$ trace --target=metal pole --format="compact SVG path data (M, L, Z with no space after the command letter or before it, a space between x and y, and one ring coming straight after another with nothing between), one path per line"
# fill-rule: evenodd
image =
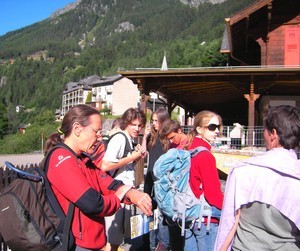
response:
M41 147L41 151L43 155L43 145L44 137L44 133L42 131L42 136Z

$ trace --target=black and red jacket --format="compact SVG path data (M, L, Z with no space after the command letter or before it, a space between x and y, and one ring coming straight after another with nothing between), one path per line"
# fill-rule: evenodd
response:
M120 208L120 201L113 193L124 184L120 181L116 181L100 169L91 164L86 164L87 160L81 157L75 158L76 154L69 148L65 145L69 150L62 148L57 148L52 154L50 158L47 176L54 192L64 212L67 213L69 201L75 204L75 208L74 217L72 223L72 229L75 239L75 243L81 247L92 249L102 248L106 243L104 217L112 215Z

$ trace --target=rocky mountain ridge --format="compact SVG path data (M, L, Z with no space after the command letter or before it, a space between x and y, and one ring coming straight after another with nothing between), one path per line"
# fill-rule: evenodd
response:
M72 3L69 4L62 8L57 10L51 14L50 18L54 18L69 11L74 9L80 4L82 0L77 0L76 2Z
M192 7L197 7L202 3L209 2L213 4L216 4L221 3L227 1L225 0L180 0L180 2L182 2L184 4L188 5Z
M180 2L191 7L197 7L201 4L207 2L209 2L213 4L217 4L227 1L225 0L180 0ZM69 4L62 8L57 10L51 14L50 18L54 18L58 16L76 8L82 1L83 0L77 0L76 2L72 3Z

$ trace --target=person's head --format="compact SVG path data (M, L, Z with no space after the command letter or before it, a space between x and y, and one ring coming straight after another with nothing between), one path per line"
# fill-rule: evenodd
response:
M266 145L267 150L278 147L282 147L286 149L294 149L299 146L300 136L300 112L299 108L294 107L286 105L280 105L282 106L269 107L265 110L264 115L263 121L264 129L264 137Z
M139 134L142 128L145 126L146 122L146 118L145 113L141 110L137 108L128 108L124 113L121 118L121 129L125 131L133 138L138 137Z
M194 117L194 121L193 128L191 132L192 133L192 137L197 136L202 138L210 142L214 141L218 135L219 136L222 132L223 126L221 117L217 114L211 111L205 110L200 112Z
M120 118L116 118L113 122L111 128L112 129L116 128L117 127L121 128L119 127L121 127L121 123L122 119Z
M148 144L149 147L153 147L156 141L159 140L163 141L162 142L164 150L165 149L167 149L169 144L168 140L164 139L161 140L160 137L159 135L161 128L162 124L167 120L170 119L170 115L168 111L163 107L158 107L152 114L150 119L151 125L150 140Z
M111 130L109 132L109 136L110 136L121 130L121 126L122 120L121 118L116 118L113 122L111 128Z
M183 133L180 125L178 121L177 120L169 119L170 120L166 120L162 125L161 130L161 138L165 138L175 145L179 145L181 140L181 136Z
M99 138L101 138L101 132L102 128L101 119L99 111L90 106L81 104L73 107L67 112L62 121L62 123L58 133L54 133L48 138L48 142L53 142L51 143L45 143L48 147L47 152L53 146L63 139L64 142L69 145L75 153L79 154L83 152L88 153L92 153L94 149L98 142ZM58 137L60 133L62 136Z
M167 110L163 107L159 107L152 113L151 118L151 123L152 129L156 130L154 131L159 131L161 128L161 126L165 120L170 119L170 115Z

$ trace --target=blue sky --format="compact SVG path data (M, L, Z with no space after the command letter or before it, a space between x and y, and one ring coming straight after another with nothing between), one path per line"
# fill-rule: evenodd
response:
M1 12L0 17L0 36L1 36L10 31L13 31L35 23L43 20L49 17L54 11L63 7L72 2L76 2L76 0L0 0L0 8Z

